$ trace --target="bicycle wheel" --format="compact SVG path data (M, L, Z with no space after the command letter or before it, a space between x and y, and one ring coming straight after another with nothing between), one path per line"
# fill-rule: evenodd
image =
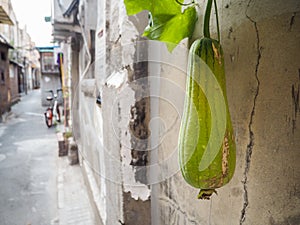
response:
M52 125L52 111L49 107L45 113L45 121L48 128L50 128Z

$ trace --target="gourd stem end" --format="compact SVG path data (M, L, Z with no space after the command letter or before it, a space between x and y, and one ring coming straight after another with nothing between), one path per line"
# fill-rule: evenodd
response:
M214 189L200 189L199 193L197 197L198 197L198 199L210 200L210 198L213 193L217 194L217 191Z

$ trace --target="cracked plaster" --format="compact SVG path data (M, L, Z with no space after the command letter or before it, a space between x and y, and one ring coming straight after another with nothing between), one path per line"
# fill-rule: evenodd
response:
M283 1L279 1L274 4L267 0L261 1L249 0L251 1L227 1L229 5L226 9L220 10L221 14L222 42L225 54L227 89L229 105L235 131L237 146L237 164L235 174L231 182L218 190L218 195L212 197L212 202L198 201L196 197L198 191L185 184L179 172L161 184L160 202L161 206L161 224L166 224L170 221L181 225L183 220L188 224L248 224L280 224L284 221L291 221L295 224L300 221L295 209L300 206L299 197L300 189L299 176L295 171L300 168L296 160L300 156L296 149L300 149L299 128L299 120L294 113L298 105L299 65L295 59L299 58L300 46L299 39L300 35L299 18L299 4L293 7L293 1L287 1L285 7ZM170 138L161 143L161 154L165 154L173 146ZM160 112L163 120L169 116L168 111L164 112L163 105L161 105ZM175 130L169 134L175 139ZM167 71L163 76L169 77ZM176 205L170 203L176 201Z
M255 114L256 105L256 101L258 97L259 93L260 84L259 77L259 70L260 60L262 56L262 51L260 43L260 38L259 34L258 25L247 13L248 8L252 0L250 0L247 6L246 13L246 17L250 20L254 27L255 28L256 36L257 62L255 68L254 75L257 82L257 85L253 100L253 106L248 127L249 131L249 142L247 146L247 148L245 160L245 167L243 183L244 195L244 201L242 211L241 209L240 225L242 225L246 218L246 212L248 205L249 207L248 190L247 184L248 180L248 173L250 169L252 152L255 144L254 139L254 132L252 127Z

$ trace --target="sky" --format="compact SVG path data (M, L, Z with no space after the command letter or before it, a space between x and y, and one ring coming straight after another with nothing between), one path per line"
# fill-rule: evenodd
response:
M35 42L36 46L39 47L52 46L53 44L51 42L52 38L51 34L52 30L51 22L45 22L44 17L51 16L51 0L11 0L12 5L17 19L21 28L27 27L27 31L30 35L33 42Z

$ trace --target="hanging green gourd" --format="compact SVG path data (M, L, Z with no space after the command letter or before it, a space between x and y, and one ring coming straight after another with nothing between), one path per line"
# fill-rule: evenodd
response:
M236 157L236 150L232 125L227 100L223 50L220 43L220 36L216 0L214 2L217 24L218 40L211 39L209 26L212 4L212 0L208 0L204 17L204 24L203 29L204 37L193 42L189 51L188 66L188 74L186 88L186 93L184 109L179 136L179 163L182 174L187 183L196 188L200 189L198 196L199 199L209 199L216 189L221 187L228 183L234 174Z

